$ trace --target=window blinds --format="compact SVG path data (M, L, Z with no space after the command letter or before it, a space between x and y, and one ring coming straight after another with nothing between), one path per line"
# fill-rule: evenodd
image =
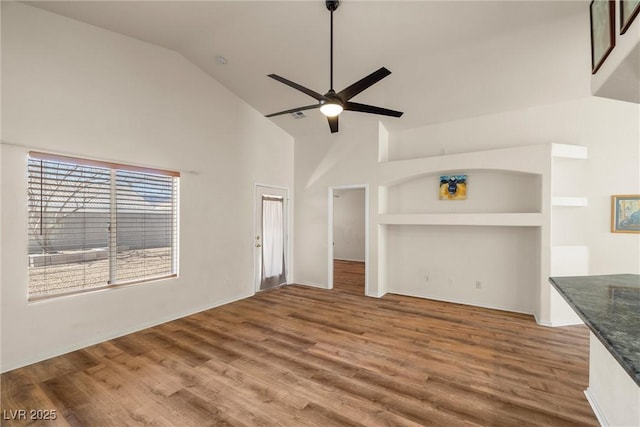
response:
M177 274L178 173L32 152L28 160L29 240L29 295L31 299L75 292L172 276Z

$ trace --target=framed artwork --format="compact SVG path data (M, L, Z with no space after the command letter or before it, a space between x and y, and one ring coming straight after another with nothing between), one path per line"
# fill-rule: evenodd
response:
M636 194L637 195L613 195L611 201L611 232L616 233L640 233L640 195Z
M590 5L591 46L592 62L592 74L595 74L602 65L615 46L615 0L593 0Z
M440 177L440 181L439 200L465 200L467 195L467 175L444 175Z
M624 34L631 25L637 15L640 11L640 0L620 0L620 23L621 29L620 34Z

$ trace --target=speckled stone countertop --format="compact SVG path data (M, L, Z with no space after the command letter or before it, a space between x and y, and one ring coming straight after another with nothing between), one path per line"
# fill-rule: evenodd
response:
M570 277L553 277L548 279L575 311L635 382L640 387L640 275L628 274Z

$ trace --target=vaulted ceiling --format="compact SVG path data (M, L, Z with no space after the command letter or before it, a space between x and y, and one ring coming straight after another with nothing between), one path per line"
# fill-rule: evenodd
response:
M384 65L393 73L356 97L354 101L405 111L405 115L398 119L348 112L341 115L341 128L366 121L382 120L391 129L408 128L484 112L491 103L489 93L501 88L484 87L480 77L484 73L499 73L502 56L509 55L517 62L519 51L504 51L500 42L492 46L492 40L504 40L506 34L515 34L542 24L584 14L589 5L584 1L342 1L334 16L335 45L334 86L338 91ZM268 73L275 73L322 93L329 89L329 14L322 0L310 1L38 1L25 3L176 51L218 81L261 113L265 114L313 103L313 99L267 77ZM307 118L299 120L287 115L270 119L295 137L311 132L330 133L326 121L318 110L306 111ZM514 88L526 85L505 75L508 95L510 80ZM469 46L478 46L483 59L469 55ZM487 60L498 65L495 70L486 70ZM223 66L215 60L222 55L228 62ZM588 41L588 21L585 26Z

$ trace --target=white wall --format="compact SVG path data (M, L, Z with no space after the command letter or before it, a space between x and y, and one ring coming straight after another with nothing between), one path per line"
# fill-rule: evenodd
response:
M640 110L638 105L593 97L444 123L393 134L390 143L390 158L436 155L445 150L450 153L539 143L560 142L586 146L589 150L588 161L564 160L568 175L556 177L570 181L553 186L560 196L587 196L588 207L553 208L552 245L584 245L588 250L588 274L640 273L640 236L636 234L610 234L610 195L615 194L640 194ZM449 264L449 274L441 274L435 283L425 283L424 277L430 266L426 263L403 262L401 269L392 259L400 249L397 245L405 244L407 232L390 229L388 233L389 245L389 265L388 280L391 291L483 305L491 305L516 311L531 312L531 306L524 306L516 296L510 302L504 301L504 289L516 287L525 292L529 287L512 268L525 269L534 262L536 240L527 237L529 243L519 250L505 251L511 244L495 230L495 238L475 239L469 229L469 239L458 238L451 229L451 242L441 239L432 240L443 253L456 253L463 240L466 256L462 274ZM478 292L473 287L473 276L486 276L495 286ZM464 286L473 290L462 295L457 287L448 285L449 277L465 276ZM432 256L423 243L412 242L404 253L422 252L427 260ZM505 268L501 269L483 257L488 253L496 253ZM404 191L404 200L425 196L415 188L412 193ZM523 180L523 195L533 200L537 197ZM400 202L394 206L390 189L390 212L401 207ZM456 211L462 211L463 201L455 204ZM508 212L517 209L501 203ZM577 175L585 182L571 182ZM429 184L423 179L414 181L425 185ZM469 182L475 177L472 170L469 174ZM422 201L423 208L429 208L429 203ZM519 242L528 242L522 235ZM510 268L513 274L503 275ZM396 281L397 276L404 278L402 282ZM485 211L481 205L476 211ZM415 185L410 182L403 187Z
M357 261L365 262L365 189L360 189L335 190L333 204L333 223L334 259Z
M2 2L2 77L1 216L1 304L2 337L1 369L7 370L253 294L253 197L254 181L293 188L293 139L177 53L21 4ZM27 302L27 270L26 153L31 149L182 171L180 199L180 278L36 302Z
M328 188L337 186L360 185L377 182L377 151L376 144L378 132L377 122L365 123L360 126L355 125L356 118L351 114L349 126L341 125L340 133L330 134L328 127L325 133L296 139L295 158L295 198L296 202L295 217L296 234L294 240L296 282L326 288L328 284L328 234L329 230L328 203ZM377 248L377 224L369 222L369 254L367 268L369 272L377 270L377 253L373 248ZM371 217L377 213L377 191L370 191L368 211ZM375 294L377 288L376 275L371 275L368 280L368 286ZM302 230L302 236L298 236L298 230Z
M537 245L538 231L531 227L492 227L395 225L388 228L388 292L429 298L533 314L539 273ZM476 288L478 281L480 288Z
M496 90L487 97L492 109L503 109L487 114L464 111L465 95L453 88L449 102L461 104L461 117L402 131L394 130L392 119L384 119L389 125L388 159L394 160L535 144L561 143L583 145L589 147L589 159L580 167L587 182L576 188L577 194L562 194L588 197L589 205L569 216L554 210L554 214L567 217L554 231L558 244L580 244L589 247L589 274L640 272L640 235L609 233L610 194L640 193L640 116L638 105L590 97L590 66L587 7L584 14L562 22L552 22L495 40L481 40L477 42L485 51L507 45L523 54L513 56L467 57L471 68L489 70L475 83L483 93L488 88L499 88L505 76L517 75L523 68L539 70L537 74L529 76L531 87L542 88L535 96L525 89L516 105L512 96ZM549 252L550 248L540 248L536 230L480 228L470 227L433 229L429 227L378 226L378 198L388 197L388 213L411 213L433 208L463 212L469 205L462 202L439 204L434 194L425 196L425 186L431 186L429 176L388 189L388 195L377 195L378 133L371 121L364 120L338 135L325 134L296 140L296 234L295 247L297 280L324 286L327 280L326 237L326 190L328 186L367 183L370 189L370 261L369 295L384 295L381 273L395 292L530 312L537 304L528 302L530 284L529 277L521 278L533 267L533 275L539 275L539 251ZM526 211L539 207L540 188L532 177L516 177L523 191L505 184L504 190L516 199L499 201L499 210ZM455 63L454 75L465 69L463 48L449 54L451 62L442 53L438 64ZM443 254L456 254L461 244L466 257L463 264L444 263ZM429 274L429 288L425 282L426 274L444 265L450 273ZM378 257L388 260L387 270L378 271ZM492 212L493 206L477 200L482 211ZM544 42L557 35L563 35L561 44ZM474 284L477 277L487 284L477 291ZM463 228L471 233L468 240L460 236ZM345 113L344 121L353 121L356 115ZM575 229L572 221L577 217L583 226ZM413 111L406 114L423 114L429 121L426 111ZM479 46L470 43L465 50L473 51ZM480 176L488 184L495 176ZM573 229L562 237L562 227ZM448 277L454 277L452 285L448 285ZM487 258L492 253L498 254L495 259ZM470 186L470 194L478 187Z

